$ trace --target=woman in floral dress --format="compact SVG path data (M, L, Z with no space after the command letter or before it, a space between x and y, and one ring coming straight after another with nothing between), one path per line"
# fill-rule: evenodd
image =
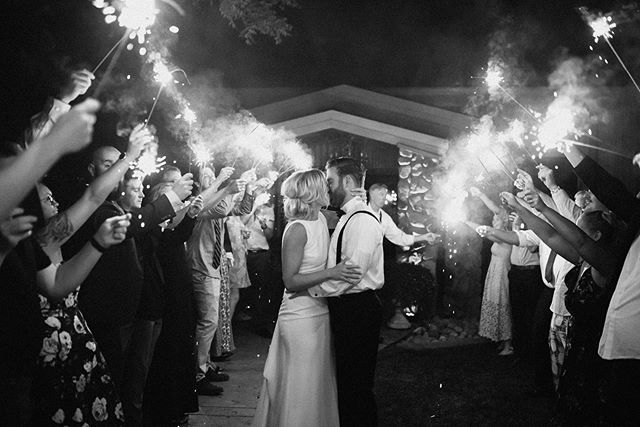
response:
M78 288L59 301L51 301L40 294L40 304L44 325L44 334L34 387L36 406L36 426L54 425L77 426L99 425L118 426L124 424L122 405L104 359L84 318L78 307L77 300ZM86 207L76 206L83 203L83 198L65 212L58 214L57 204L48 188L39 184L38 190L44 215L47 225L37 233L37 239L53 263L62 260L60 249L61 245L68 240L72 233L62 233L60 229L77 230L85 219L80 224L74 223L85 216Z
M511 244L493 242L491 249L491 258L485 280L479 326L479 335L499 343L499 355L508 356L513 354L513 347L511 342L512 332L511 307L509 297L509 284L508 275L510 267ZM508 226L508 219L506 210L494 202L473 186L470 190L471 195L480 199L493 213L492 227L497 229L506 230ZM483 227L473 223L468 223L483 237Z

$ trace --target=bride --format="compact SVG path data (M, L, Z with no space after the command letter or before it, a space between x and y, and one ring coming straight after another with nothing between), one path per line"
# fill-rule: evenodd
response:
M327 270L326 265L330 239L325 217L320 213L320 208L329 204L328 188L323 171L315 169L293 173L283 184L284 206L285 215L289 221L283 233L282 252L282 273L286 290L284 294L263 374L264 378L259 401L252 425L270 427L305 426L339 426L336 382L328 307L324 298L314 298L308 294L307 289L328 280L339 280L357 283L361 278L361 270L358 266L341 263Z

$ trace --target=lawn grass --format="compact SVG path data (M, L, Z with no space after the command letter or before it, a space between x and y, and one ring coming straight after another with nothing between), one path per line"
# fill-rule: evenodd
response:
M552 404L548 399L530 397L527 393L531 390L533 382L532 368L529 363L518 361L512 357L498 357L493 343L429 350L418 352L410 351L394 346L380 350L378 360L375 389L381 426L547 426L552 416Z

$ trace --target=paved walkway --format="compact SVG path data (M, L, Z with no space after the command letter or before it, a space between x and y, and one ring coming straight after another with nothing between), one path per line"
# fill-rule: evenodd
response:
M251 333L244 328L240 327L234 331L234 338L237 349L233 356L225 362L221 362L220 366L230 375L230 381L222 383L215 383L224 387L224 393L220 396L213 397L205 396L199 396L200 412L189 416L189 426L207 426L226 427L249 426L255 412L257 400L262 382L262 373L268 350L270 339L263 338Z
M262 373L271 340L260 337L248 331L243 325L239 325L234 331L234 337L237 350L232 357L225 362L221 362L220 366L230 375L230 381L222 383L216 383L224 387L224 395L213 397L199 396L200 412L189 416L189 426L206 426L227 427L250 426L255 411L258 397L262 383ZM391 345L400 338L406 335L409 331L395 331L383 327L382 332L383 341L379 348Z

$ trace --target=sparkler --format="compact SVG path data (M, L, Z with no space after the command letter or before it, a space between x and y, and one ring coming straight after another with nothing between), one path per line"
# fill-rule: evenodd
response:
M485 79L486 84L489 89L494 89L498 88L506 95L517 105L530 116L537 121L537 117L527 108L522 104L501 85L503 78L500 71L495 68L490 68L487 72Z
M569 145L574 145L589 148L607 153L628 159L633 159L633 156L609 149L581 142L567 139L563 139L560 141Z
M640 94L640 88L632 75L611 42L611 38L613 37L613 29L618 25L613 20L611 16L605 16L601 14L596 16L590 13L584 8L580 8L580 12L581 12L588 25L592 28L594 40L597 43L601 37L606 42L613 53L637 90Z
M161 84L160 85L149 113L145 121L145 127L148 123L154 111L159 99L166 85L170 84L173 80L173 74L176 72L181 72L184 76L188 83L190 83L187 76L186 72L182 69L178 68L170 71L166 65L159 61L156 61L153 68L155 74L154 79ZM190 117L195 117L195 113L187 107Z

